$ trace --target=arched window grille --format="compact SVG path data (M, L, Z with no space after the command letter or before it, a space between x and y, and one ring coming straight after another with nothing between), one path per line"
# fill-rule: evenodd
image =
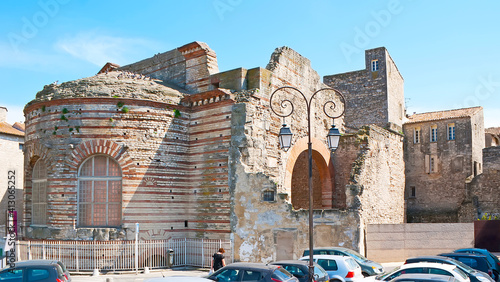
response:
M43 160L39 159L35 164L33 168L32 177L32 225L47 225L47 169L45 164Z
M117 162L108 156L102 155L95 155L85 160L80 167L78 178L78 226L85 227L115 227L121 225L122 213L122 176L121 169Z

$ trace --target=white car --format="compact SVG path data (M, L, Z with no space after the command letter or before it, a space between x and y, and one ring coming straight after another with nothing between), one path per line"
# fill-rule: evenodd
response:
M363 276L361 268L357 262L353 258L349 256L331 255L313 255L313 260L325 270L329 275L330 281L343 282L353 282L363 280L364 276ZM309 256L306 256L299 259L302 260L309 261Z
M389 281L403 274L414 274L418 273L437 274L442 275L453 276L457 280L463 282L470 282L470 280L466 273L465 273L455 265L447 264L436 263L422 262L414 263L405 264L389 272L379 275L374 279L381 281Z

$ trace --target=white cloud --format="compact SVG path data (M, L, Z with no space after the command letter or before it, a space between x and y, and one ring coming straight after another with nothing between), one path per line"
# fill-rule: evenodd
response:
M139 38L122 38L99 34L93 30L88 32L82 32L75 35L58 40L55 45L57 49L61 50L75 57L89 62L98 66L103 66L106 62L111 62L119 64L130 62L131 58L137 57L137 53L144 53L144 51L151 53L156 49L158 44L151 41Z

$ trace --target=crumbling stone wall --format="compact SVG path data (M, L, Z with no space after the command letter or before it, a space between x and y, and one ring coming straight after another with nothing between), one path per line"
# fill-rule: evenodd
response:
M268 102L270 93L258 91L245 102L234 105L232 125L232 145L230 151L230 182L232 209L231 223L234 236L236 260L269 262L278 259L297 259L308 246L308 209L296 209L292 206L293 196L290 178L295 168L288 163L297 161L300 154L307 150L307 120L302 97L291 91L284 91L283 95L295 105L295 113L285 119L294 133L292 148L287 152L278 149L277 136L282 120L269 110ZM332 160L330 153L322 153L326 148L324 140L332 121L324 115L321 107L327 99L319 95L311 107L312 121L313 152L323 159L323 163L317 161L316 165L330 166L335 175L330 208L314 210L314 234L315 246L326 246L339 245L359 250L363 249L363 231L366 223L403 223L404 206L403 202L404 180L401 135L376 127L371 127L352 137L344 136ZM272 56L267 68L272 71L271 82L273 89L285 85L294 86L309 95L323 86L310 67L309 63L289 48L278 48ZM264 201L262 195L265 190L276 191L276 201ZM364 192L344 191L349 185L363 188ZM336 126L343 127L342 119L337 119ZM380 199L385 205L381 208L377 203Z
M468 212L461 213L461 221L468 222L479 219L486 215L496 216L500 216L500 198L497 196L500 189L500 146L496 146L483 149L483 158L484 164L482 173L471 180L466 185L468 196L463 205L469 207Z
M404 81L395 64L387 51L384 47L365 50L365 69L357 71L325 76L323 80L324 83L345 93L347 101L345 119L348 129L352 128L352 132L367 124L374 124L384 128L392 128L399 132L402 126L404 114L404 96L403 87ZM378 70L372 71L371 64L373 60L378 60Z

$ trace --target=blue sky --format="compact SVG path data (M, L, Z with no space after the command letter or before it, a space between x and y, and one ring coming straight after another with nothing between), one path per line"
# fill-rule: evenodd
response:
M364 69L364 50L384 46L388 49L405 80L405 96L408 113L435 111L482 105L484 109L486 127L500 126L500 37L498 13L500 9L500 1L489 0L481 1L423 1L412 0L350 1L323 0L301 1L220 0L148 1L57 0L23 1L4 0L0 2L0 106L8 107L8 122L23 120L22 109L45 85L56 81L63 82L93 75L108 61L124 65L173 49L193 41L206 42L217 54L220 72L240 67L249 68L266 66L274 48L288 46L310 59L313 67L321 76Z

